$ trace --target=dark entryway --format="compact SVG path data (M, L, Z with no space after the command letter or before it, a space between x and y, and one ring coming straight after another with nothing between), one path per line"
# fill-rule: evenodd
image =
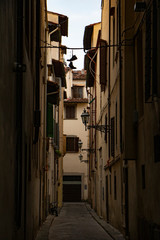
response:
M77 176L73 175L75 176L63 176L63 202L80 202L81 200L81 176Z

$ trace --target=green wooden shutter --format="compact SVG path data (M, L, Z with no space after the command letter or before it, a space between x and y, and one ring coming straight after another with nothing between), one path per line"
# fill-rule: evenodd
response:
M53 139L53 105L49 103L48 102L47 109L47 137L52 137Z

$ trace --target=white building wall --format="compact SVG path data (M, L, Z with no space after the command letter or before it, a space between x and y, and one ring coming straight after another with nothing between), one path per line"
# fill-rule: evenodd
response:
M82 200L87 200L88 198L88 164L83 162L80 162L79 157L78 157L80 153L76 153L66 153L66 154L63 159L63 165L64 175L81 175L82 179L82 189L81 187L82 193ZM64 111L64 134L68 136L75 136L79 138L83 142L82 149L88 149L88 131L86 131L81 119L81 115L85 107L86 109L87 107L87 103L77 103L76 115L76 119L66 119L65 116L65 108ZM71 91L72 83L76 85L83 85L84 87L84 98L87 98L87 95L85 87L85 80L74 80L73 82L71 72L70 70L67 74L67 98L71 98ZM87 160L87 151L83 151L82 150L83 160Z

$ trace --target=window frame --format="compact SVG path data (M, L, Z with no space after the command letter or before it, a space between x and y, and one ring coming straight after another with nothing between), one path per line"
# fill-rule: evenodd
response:
M78 146L78 142L79 138L76 136L66 136L66 153L77 153L79 150ZM71 139L74 140L72 144ZM68 147L69 145L69 149Z
M77 109L77 105L75 104L66 104L65 107L65 119L76 119ZM72 108L73 109L74 108L73 112L74 110L74 114L71 109Z

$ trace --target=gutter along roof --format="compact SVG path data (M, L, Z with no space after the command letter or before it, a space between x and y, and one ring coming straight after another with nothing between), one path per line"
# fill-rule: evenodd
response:
M50 25L52 24L57 26L55 27L57 27L59 23L60 26L60 31L62 36L67 36L68 38L68 17L64 15L53 12L48 11L49 14L53 15L57 15L58 17L58 23L55 23L51 21L48 21ZM49 30L51 33L50 29ZM52 31L54 30L53 28Z
M65 98L64 103L88 103L88 99L86 98L72 98L70 99L66 99Z

